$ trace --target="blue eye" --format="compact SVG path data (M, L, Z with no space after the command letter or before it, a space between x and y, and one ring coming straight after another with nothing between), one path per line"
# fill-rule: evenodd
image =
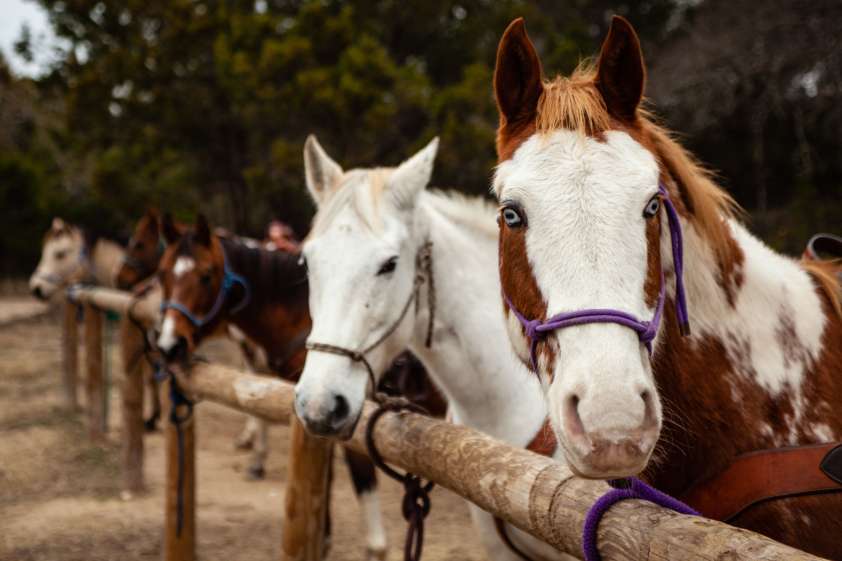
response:
M660 208L660 195L655 195L647 204L643 212L643 216L646 218L651 218L655 216L658 212Z
M520 207L513 205L509 205L502 208L501 213L501 217L506 226L510 228L519 228L525 225L525 220L522 209Z

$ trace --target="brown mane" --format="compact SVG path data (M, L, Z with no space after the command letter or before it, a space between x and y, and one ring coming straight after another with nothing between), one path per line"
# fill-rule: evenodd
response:
M842 287L841 289L838 274L842 273L842 263L837 260L805 260L801 260L801 265L815 280L826 295L831 306L838 316L842 318Z

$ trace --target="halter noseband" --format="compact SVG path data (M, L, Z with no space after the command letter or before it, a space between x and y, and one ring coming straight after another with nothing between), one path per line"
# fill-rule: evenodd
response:
M428 241L420 246L416 258L416 272L411 293L396 320L375 341L359 351L331 344L307 341L305 346L308 350L329 353L347 357L353 362L361 362L366 369L372 386L372 392L376 393L377 385L376 377L373 369L366 358L366 354L382 344L391 334L395 332L406 316L413 302L415 302L416 314L418 309L418 297L421 285L427 280L428 286L428 298L429 316L425 344L426 348L431 348L435 306L435 296L434 281L432 273L432 242Z
M507 305L521 324L530 343L530 357L532 369L538 372L537 353L537 344L547 333L567 327L592 323L615 323L634 330L651 355L653 350L652 343L659 329L666 297L666 285L663 264L660 273L660 289L653 318L649 321L641 320L626 312L614 309L587 309L570 312L562 312L545 320L535 319L528 319L516 309L506 294L503 295ZM688 335L690 330L683 279L683 240L678 214L663 184L659 182L659 193L666 209L670 234L676 283L676 314L682 335Z
M200 329L214 321L221 311L229 294L235 285L239 284L244 290L243 298L236 306L232 308L230 313L234 314L242 310L250 302L251 294L249 285L246 279L229 268L224 248L222 246L223 262L223 276L221 286L211 310L203 317L199 317L192 312L182 303L172 300L165 300L161 302L160 309L162 314L168 309L173 309L179 312L192 324L198 329Z

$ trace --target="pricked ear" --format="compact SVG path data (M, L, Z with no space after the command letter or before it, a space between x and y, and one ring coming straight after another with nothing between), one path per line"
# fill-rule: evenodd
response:
M207 247L211 247L211 232L209 224L206 217L201 212L197 216L194 233L195 239L196 242Z
M158 210L153 207L148 207L144 215L145 219L145 230L156 235L158 234L159 229L160 215Z
M343 174L343 170L336 162L331 159L318 142L314 135L309 135L305 141L304 150L305 178L309 193L317 206L323 203L338 185Z
M494 77L494 91L501 119L500 125L513 124L535 118L538 102L543 91L541 63L533 44L527 34L523 18L519 18L510 23L499 42Z
M636 112L642 98L645 84L645 69L643 57L638 37L631 24L621 16L614 16L607 36L603 44L599 58L596 84L601 93L609 112L618 119L629 122L636 120Z
M169 246L177 242L180 238L181 234L175 225L171 214L168 212L163 215L160 221L160 231L164 239Z
M417 197L430 181L437 152L439 141L437 136L426 146L412 157L402 163L390 176L388 182L388 187L391 199L399 209L406 210L413 208Z
M65 229L66 225L64 221L59 217L54 217L51 224L51 230L58 232Z

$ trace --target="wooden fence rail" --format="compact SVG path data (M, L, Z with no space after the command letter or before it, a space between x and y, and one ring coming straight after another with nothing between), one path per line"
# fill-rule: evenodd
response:
M562 551L579 557L581 550L581 531L588 508L608 489L604 483L576 478L566 467L544 457L505 444L472 429L411 413L386 413L379 421L373 436L384 460L434 481ZM819 559L756 534L708 519L680 515L642 500L630 500L617 504L606 515L599 527L599 548L605 561L622 560L808 560ZM198 398L212 401L275 421L284 422L290 419L295 388L289 383L257 376L219 365L198 363L179 375L189 393ZM284 549L284 559L318 560L321 536L313 524L291 525L288 519L284 525L283 543L310 544L305 551ZM87 289L76 294L79 301L124 313L132 299L129 295L103 289ZM294 480L292 469L287 488L308 493L306 497L287 495L319 516L317 508L324 506L323 487L311 482ZM308 448L314 440L305 440L290 452L290 462L324 464L323 447ZM367 403L357 428L345 445L366 453L364 431L376 404ZM193 560L196 549L191 550L166 559ZM311 529L303 534L290 534L290 527ZM168 470L168 490L172 484ZM193 509L192 501L184 507Z

